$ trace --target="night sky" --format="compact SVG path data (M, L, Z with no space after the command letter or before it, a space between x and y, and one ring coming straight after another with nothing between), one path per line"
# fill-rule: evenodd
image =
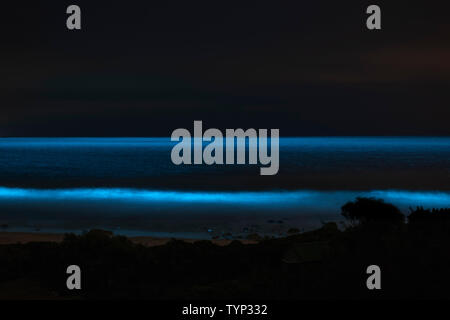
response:
M157 5L152 1L74 1L38 1L2 6L0 40L0 136L169 136L178 126L192 130L193 120L204 120L204 128L279 128L281 136L344 135L450 135L450 23L448 10L440 3L401 1L298 1L283 4L279 1L234 3L227 1L164 1L165 5ZM80 5L82 12L82 31L69 31L66 27L66 7L71 4ZM366 30L366 9L369 4L378 4L382 10L382 31Z

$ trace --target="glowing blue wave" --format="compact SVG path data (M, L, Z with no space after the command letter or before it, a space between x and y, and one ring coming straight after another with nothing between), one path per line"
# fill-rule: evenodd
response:
M331 207L335 208L359 196L381 198L388 202L404 207L413 206L419 206L450 207L450 192L431 192L392 190L382 190L365 192L349 191L310 191L306 190L288 191L234 192L167 191L161 190L147 190L120 188L99 188L59 189L32 189L0 187L0 200L20 200L71 201L122 201L142 203L188 204L245 205L291 207L302 206Z
M293 202L298 201L311 195L309 192L196 192L144 190L121 188L102 188L58 189L34 189L8 188L0 187L0 199L43 199L62 200L66 199L81 200L121 200L155 202L178 203L220 203L259 204Z

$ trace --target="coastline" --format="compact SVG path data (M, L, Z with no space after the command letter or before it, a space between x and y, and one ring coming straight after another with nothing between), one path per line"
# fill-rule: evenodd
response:
M65 234L63 233L51 233L29 232L10 232L2 231L0 234L0 245L8 245L21 243L22 244L36 242L50 242L59 243L63 241ZM149 247L165 245L170 241L174 239L189 243L193 243L202 240L196 239L161 238L149 236L127 236L127 238L136 244L140 244ZM213 244L221 246L228 246L231 242L237 240L223 239L212 239L206 241L211 241ZM259 242L256 240L240 239L238 241L244 244L255 244Z

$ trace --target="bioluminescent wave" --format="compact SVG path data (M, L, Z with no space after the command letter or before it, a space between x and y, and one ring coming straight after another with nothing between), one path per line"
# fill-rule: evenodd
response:
M270 206L297 208L301 209L304 205L314 205L318 207L333 207L333 204L351 200L357 196L380 198L400 206L423 206L450 207L450 192L427 192L392 190L384 190L364 192L350 191L316 191L300 190L296 191L246 192L198 192L135 189L125 188L89 188L67 189L32 189L0 187L0 202L16 200L25 201L37 201L41 200L57 202L66 201L125 201L151 205L155 203L169 204L203 204L253 206L264 208Z
M387 189L412 190L442 190L449 191L448 174L450 167L450 137L342 137L280 138L280 171L270 179L259 179L259 166L247 165L174 165L171 160L171 150L176 143L167 138L0 138L0 182L2 186L28 188L83 188L94 187L141 188L152 190L235 190L239 191L284 189L319 190L382 190Z
M0 199L45 200L51 200L55 201L66 200L108 200L112 201L117 200L143 203L144 202L152 203L161 202L168 204L185 203L195 203L255 205L282 204L293 204L306 198L314 196L314 193L306 192L194 192L145 190L122 188L92 188L44 190L38 189L4 188L0 188Z
M420 192L402 191L391 190L387 191L373 191L367 194L370 196L377 198L385 199L387 202L391 202L399 206L408 206L415 207L413 206L436 207L446 207L444 208L450 207L450 193L446 192Z

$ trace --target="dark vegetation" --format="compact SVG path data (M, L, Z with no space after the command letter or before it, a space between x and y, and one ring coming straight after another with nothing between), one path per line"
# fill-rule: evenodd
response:
M261 240L258 244L244 245L237 241L223 247L215 245L208 241L199 241L192 244L174 240L163 246L147 247L133 243L127 238L99 230L91 231L79 236L68 233L62 243L31 243L0 246L0 288L9 288L10 292L3 292L2 297L14 297L15 286L21 287L27 292L40 288L36 295L44 297L101 299L110 298L185 299L219 299L260 298L264 299L383 298L449 298L450 276L450 209L426 210L419 208L412 210L406 222L402 213L393 206L376 199L359 198L342 206L342 214L350 221L345 230L339 230L335 223L328 223L318 230L300 234L293 230L293 235L283 238ZM66 289L66 267L72 264L80 265L82 272L82 290L73 292ZM382 290L369 291L366 286L366 268L373 264L380 265Z

